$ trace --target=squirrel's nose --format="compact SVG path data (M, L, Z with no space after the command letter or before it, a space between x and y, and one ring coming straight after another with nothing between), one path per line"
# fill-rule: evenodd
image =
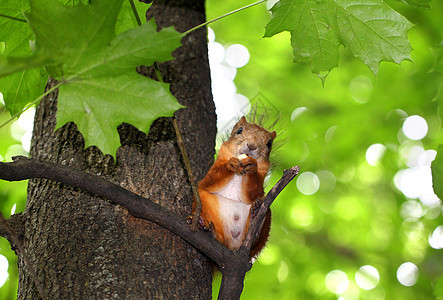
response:
M250 150L252 151L258 148L257 147L255 144L250 144L248 143L247 145Z

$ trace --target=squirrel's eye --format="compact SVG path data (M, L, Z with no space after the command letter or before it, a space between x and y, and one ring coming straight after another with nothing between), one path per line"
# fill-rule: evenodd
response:
M236 134L241 134L243 130L243 128L241 127L237 130Z
M268 148L269 149L271 149L273 141L271 140L270 139L266 145Z

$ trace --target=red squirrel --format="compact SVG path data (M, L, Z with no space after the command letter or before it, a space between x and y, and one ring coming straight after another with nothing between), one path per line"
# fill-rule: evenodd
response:
M230 249L235 250L239 249L244 240L250 224L253 211L261 202L264 196L263 183L270 166L269 156L273 142L276 136L276 132L270 132L255 124L247 122L244 116L235 125L228 140L222 144L216 160L204 178L198 185L198 190L202 205L200 223L203 227L211 229L216 239ZM265 245L268 239L271 220L271 211L268 210L259 238L254 242L250 254L251 259L256 257Z

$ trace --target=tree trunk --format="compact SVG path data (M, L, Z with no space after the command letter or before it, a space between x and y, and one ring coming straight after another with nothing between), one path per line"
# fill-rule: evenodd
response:
M39 179L29 181L27 206L20 218L24 221L22 241L45 291L50 299L111 299L177 298L182 299L211 298L211 270L206 259L187 243L156 224L133 217L124 208L111 204L105 199L59 183ZM126 123L118 127L122 146L118 151L116 163L110 155L105 156L95 147L84 148L84 141L74 124L70 123L55 131L57 94L56 90L41 101L36 112L31 157L35 159L54 162L102 176L175 212L185 219L190 214L192 201L191 190L170 118L162 118L154 121L148 136ZM215 110L212 101L206 41L206 29L201 29L187 36L182 40L183 46L173 53L175 60L159 66L165 81L171 83L171 91L186 108L176 113L194 173L199 181L213 162L215 131ZM148 18L154 17L160 27L175 25L176 30L182 32L205 21L204 0L192 1L155 1L148 13ZM19 255L19 299L38 298L37 290L23 262L23 258ZM140 68L140 72L149 76L153 74L151 68ZM53 86L54 82L50 80L48 87Z

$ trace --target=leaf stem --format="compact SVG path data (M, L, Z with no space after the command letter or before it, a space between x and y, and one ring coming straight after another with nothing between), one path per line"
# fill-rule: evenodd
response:
M193 31L194 31L209 24L233 14L248 8L259 4L264 2L268 0L261 0L256 2L237 9L227 13L223 15L213 19L205 22L190 29L183 33L186 35Z
M138 25L139 26L143 25L142 24L141 20L138 14L135 4L133 0L129 0L129 2L131 6L131 8L134 14L136 21Z
M0 125L0 129L12 121L17 117L27 110L32 106L42 99L44 97L62 85L65 82L59 82L59 83L55 85L55 86L48 90L33 101L30 103L24 108L19 112L18 112L12 116L12 117L2 124Z
M18 18L6 15L0 13L0 17L2 17L13 20L22 22L27 23L27 21L23 19Z

